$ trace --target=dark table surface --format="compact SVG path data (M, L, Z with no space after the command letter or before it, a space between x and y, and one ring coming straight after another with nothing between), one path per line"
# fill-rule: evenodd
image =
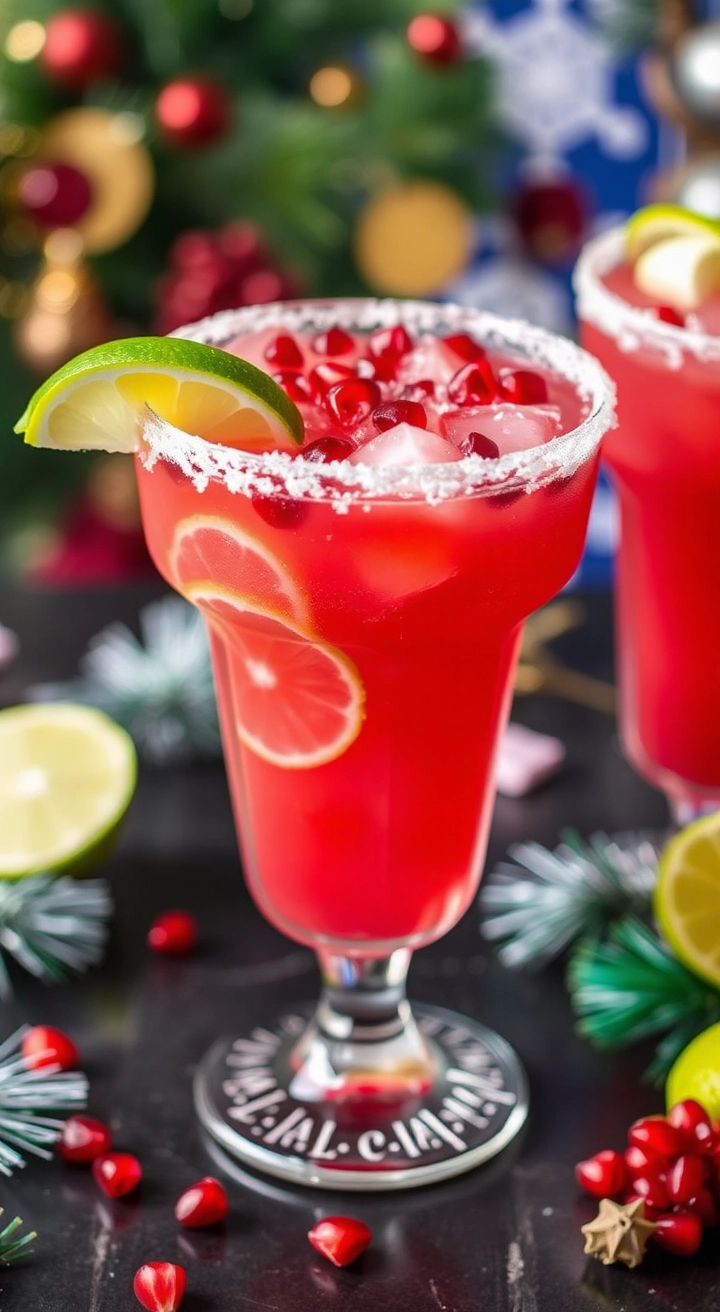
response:
M0 1310L9 1312L131 1312L133 1271L146 1260L176 1260L188 1269L188 1291L182 1312L385 1312L580 1312L595 1307L617 1312L709 1310L720 1298L717 1246L710 1240L690 1262L657 1252L635 1273L585 1258L579 1227L594 1211L574 1187L572 1163L604 1146L621 1147L629 1121L661 1106L659 1095L639 1082L648 1052L601 1055L575 1036L560 968L539 975L513 974L496 965L479 935L476 908L446 938L418 954L411 969L411 995L482 1019L510 1039L526 1064L532 1088L531 1118L520 1139L495 1162L440 1186L384 1196L326 1194L227 1175L231 1215L220 1232L181 1232L173 1219L173 1200L195 1178L224 1171L201 1140L191 1107L190 1082L195 1063L220 1032L247 1029L318 990L313 955L277 934L254 907L242 883L224 775L219 764L185 768L144 771L120 842L106 869L117 902L109 954L104 966L69 986L50 990L18 974L15 1000L4 1009L2 1036L21 1022L56 1024L77 1040L91 1081L90 1112L113 1123L116 1146L137 1152L146 1174L137 1200L112 1204L100 1196L87 1170L34 1161L0 1189L0 1205L38 1231L35 1258L0 1275ZM514 718L563 738L569 751L564 774L525 800L497 800L488 861L489 866L516 840L531 837L552 846L564 825L590 832L665 826L664 802L622 760L611 717L539 695L515 702ZM136 620L138 608L161 589L72 593L0 592L0 620L17 630L23 644L20 658L0 679L0 704L21 700L29 683L72 676L89 637L111 619ZM311 1250L304 1235L316 1218L342 1210L371 1224L375 1243L356 1267L338 1272ZM557 654L575 666L609 678L612 658L609 599L586 597L587 623L554 644ZM175 962L153 956L144 945L148 924L159 910L184 905L198 916L203 944L194 958Z

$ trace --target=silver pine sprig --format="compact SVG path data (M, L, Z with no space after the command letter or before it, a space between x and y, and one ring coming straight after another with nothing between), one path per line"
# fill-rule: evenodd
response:
M480 897L482 936L499 946L498 955L503 964L514 969L542 967L568 949L578 937L598 935L611 922L628 913L645 914L657 876L658 844L652 836L637 833L613 837L598 832L585 843L575 831L567 831L553 852L537 843L517 844L508 851L512 861L501 862L484 883Z
M21 1258L28 1257L34 1252L30 1246L37 1237L37 1233L33 1230L20 1237L18 1233L22 1228L24 1223L21 1218L16 1216L0 1230L0 1265L8 1266ZM4 1209L0 1206L0 1219L4 1214Z
M0 1000L5 1001L12 995L12 983L5 958L12 958L32 975L48 983L65 981L71 974L82 972L102 959L108 934L108 923L113 910L113 904L108 884L102 879L76 880L67 876L55 877L47 872L12 882L0 881Z
M29 1067L22 1053L22 1039L31 1027L25 1025L0 1044L0 1173L9 1177L15 1169L26 1166L24 1152L49 1160L52 1156L51 1147L56 1142L64 1121L49 1113L65 1112L70 1113L82 1110L87 1103L88 1085L86 1075L77 1071L62 1071L55 1065Z

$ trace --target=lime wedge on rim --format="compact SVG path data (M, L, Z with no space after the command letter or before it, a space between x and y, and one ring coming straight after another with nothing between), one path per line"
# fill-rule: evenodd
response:
M128 734L104 713L86 706L69 703L44 703L12 707L0 712L0 878L15 879L41 871L82 874L106 854L134 792L137 770L136 752Z
M30 445L56 449L131 452L137 449L145 405L162 419L180 429L213 442L257 452L279 449L291 450L303 440L303 420L296 406L269 375L242 359L216 347L180 338L144 337L117 340L88 350L59 369L37 390L15 428Z
M704 234L711 234L720 239L720 223L674 204L655 203L639 209L628 219L625 230L627 256L630 262L634 262L649 248L659 242L671 238Z

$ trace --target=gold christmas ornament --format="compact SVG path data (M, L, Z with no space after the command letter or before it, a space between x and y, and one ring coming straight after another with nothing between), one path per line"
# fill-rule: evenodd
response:
M143 122L137 114L112 113L104 109L81 107L66 111L52 120L43 134L37 157L38 161L61 161L77 168L86 176L92 187L93 199L88 210L76 224L88 253L109 251L125 243L141 225L149 210L154 195L154 172L149 153L141 141Z
M16 349L27 366L42 377L47 376L73 356L110 338L113 334L112 319L101 292L83 260L82 240L75 229L57 229L47 240L44 247L44 261L38 277L28 293L24 310L17 320L14 333Z
M425 296L437 293L467 265L473 243L473 223L469 208L455 192L440 183L422 180L399 183L383 191L367 204L358 221L354 244L357 267L368 284L379 293L402 296Z
M655 1224L645 1219L643 1199L638 1199L628 1204L622 1205L605 1198L600 1203L598 1216L591 1222L580 1228L586 1239L584 1252L597 1257L605 1265L621 1263L632 1269L640 1264L644 1256L648 1240L657 1228Z
M331 65L319 68L311 79L309 85L310 98L320 107L332 109L341 109L353 107L361 100L364 92L364 82L358 73L351 67L344 65Z

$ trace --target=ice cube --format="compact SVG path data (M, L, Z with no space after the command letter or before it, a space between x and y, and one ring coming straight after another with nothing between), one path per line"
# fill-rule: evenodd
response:
M428 334L420 338L413 350L402 360L398 369L397 378L399 383L406 385L425 379L430 379L437 384L446 385L458 370L458 356L443 345L442 341Z
M526 450L543 444L562 432L562 420L560 408L554 405L520 406L503 404L499 405L463 407L444 416L443 425L447 436L456 444L473 432L480 432L495 442L501 455L514 451Z
M433 433L403 422L381 433L367 442L350 457L351 463L379 467L446 463L461 459L461 452L449 441Z

